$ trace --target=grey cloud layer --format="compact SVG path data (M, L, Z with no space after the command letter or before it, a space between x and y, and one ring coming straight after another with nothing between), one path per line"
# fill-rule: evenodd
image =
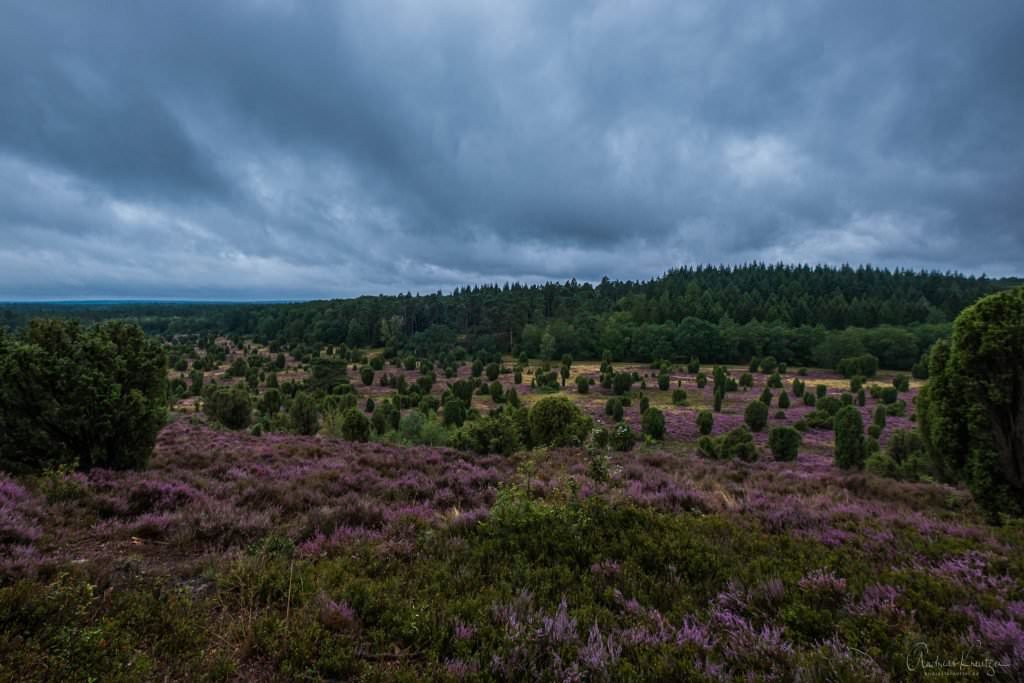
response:
M1024 62L1024 9L1020 4L918 3L684 3L650 1L589 4L445 2L300 3L296 2L154 3L0 3L0 298L90 296L285 298L444 288L479 281L651 276L681 263L761 261L851 262L1019 275L1024 257L1024 81L1017 73Z

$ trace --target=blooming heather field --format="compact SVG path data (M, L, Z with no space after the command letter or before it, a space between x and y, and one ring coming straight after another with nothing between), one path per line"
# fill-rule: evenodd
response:
M765 427L752 433L757 459L709 459L699 447L698 413L714 409L714 383L699 387L697 373L676 365L659 385L660 370L629 364L614 369L634 378L621 419L639 435L644 430L640 396L665 414L665 437L608 454L597 468L593 448L533 449L506 456L419 445L405 425L361 443L328 436L326 415L317 437L287 432L287 414L266 415L262 405L271 379L291 393L312 377L309 362L254 347L244 350L222 339L223 355L200 370L208 389L248 383L262 429L231 431L219 425L187 394L178 402L145 470L49 470L39 475L0 479L0 679L21 680L751 680L924 680L941 672L1009 679L1024 677L1024 559L1021 526L988 526L967 491L926 481L900 481L836 467L832 425L814 425L814 408L795 396L797 379L814 395L841 398L851 383L832 372L805 369L780 376L791 404L782 411L775 386ZM616 427L605 405L615 394L596 363L574 363L563 388L538 386L538 366L497 373L503 397L512 389L527 408L552 392L566 396L599 426ZM391 404L422 375L394 363L364 379L359 365L345 363L341 381L361 412L368 401ZM744 425L744 410L764 392L770 375L754 371L750 387L727 391L708 434L721 437ZM906 412L888 415L877 437L882 450L899 431L912 429L918 382L897 392ZM795 461L776 461L767 441L771 428L797 425L803 435ZM893 376L882 372L858 409L868 426ZM449 384L479 375L463 362L419 393L440 398ZM469 408L483 417L499 404L493 396L474 391ZM194 354L170 378L193 381L201 357ZM457 432L428 410L426 419L450 440ZM248 358L248 378L226 370ZM738 366L727 369L734 380L748 371ZM576 379L592 379L582 394Z
M253 435L216 428L200 414L179 413L161 433L149 469L137 472L48 473L35 478L0 479L1 590L0 678L7 680L807 680L925 680L943 670L1008 680L1024 678L1024 534L1019 526L987 527L966 491L932 483L910 483L839 470L832 461L832 431L808 429L796 461L776 463L765 448L757 462L706 459L695 454L695 412L711 404L711 388L697 389L691 374L674 373L670 391L647 390L651 402L666 411L667 439L612 455L607 480L595 481L582 449L541 450L505 456L284 434ZM766 376L756 375L753 389L729 393L712 433L721 434L741 423L744 406L759 395ZM590 394L567 394L600 422L606 391L596 384ZM812 370L804 379L839 394L846 380ZM783 418L770 417L769 425L793 424L811 409L796 400ZM671 405L670 393L681 380L690 397L686 407ZM880 440L912 419L890 418ZM623 416L639 430L639 413L634 404ZM524 402L534 400L534 390L520 384ZM869 424L874 399L861 409Z

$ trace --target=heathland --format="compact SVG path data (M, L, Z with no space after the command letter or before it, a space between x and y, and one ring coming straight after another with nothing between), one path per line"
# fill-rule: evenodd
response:
M2 310L11 331L0 336L0 509L0 678L7 680L924 680L937 674L1018 679L1024 675L1024 572L1020 414L1024 388L1024 291L1011 282L938 274L752 266L678 271L652 282L473 288L447 295L380 297L298 304L14 306Z

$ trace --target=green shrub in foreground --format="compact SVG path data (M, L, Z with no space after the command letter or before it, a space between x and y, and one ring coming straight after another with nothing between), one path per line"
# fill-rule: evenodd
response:
M77 464L84 469L95 467L118 469L145 467L166 416L166 355L159 343L146 337L138 326L120 322L106 322L87 329L75 322L60 320L34 320L15 337L0 333L0 468L16 472L39 471L51 466Z
M539 447L548 446L552 447L578 445L585 440L592 426L592 420L581 412L577 405L565 396L547 396L536 402L529 410L529 426L532 444Z

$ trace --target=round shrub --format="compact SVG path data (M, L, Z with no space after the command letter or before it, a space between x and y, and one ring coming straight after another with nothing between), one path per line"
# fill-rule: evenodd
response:
M698 388L704 388L707 384L707 376L703 373L698 372L696 375L696 384Z
M714 419L711 411L703 410L697 413L696 422L700 435L709 435L713 428Z
M763 391L758 400L766 406L771 406L773 396L772 393L767 386Z
M614 421L619 422L623 419L623 403L621 399L615 398L609 398L605 405L605 414L612 417Z
M673 405L681 406L685 406L688 400L688 396L686 390L678 388L673 391L672 396L672 401Z
M903 417L906 412L906 402L899 398L897 401L885 405L886 412L887 416L898 417Z
M499 381L495 380L490 385L489 389L489 393L496 402L500 402L504 400L504 389Z
M342 436L345 440L364 442L368 441L370 433L370 422L362 412L355 408L350 408L344 413L341 427L342 431Z
M374 371L373 367L369 366L364 366L360 371L360 376L361 380L365 386L372 386L374 379Z
M629 391L634 381L632 374L625 372L619 372L614 374L612 382L612 390L615 395L622 395Z
M769 447L777 461L791 461L796 459L802 439L802 435L799 431L792 427L774 427L769 433Z
M877 425L880 429L885 427L888 412L885 405L878 405L875 410L873 416L873 424Z
M670 382L670 375L667 373L660 373L658 376L658 386L660 390L665 391L669 390Z
M752 462L757 460L758 456L757 450L751 433L745 425L741 426L728 432L719 439L719 457L726 459L736 458L746 462Z
M784 411L790 407L790 399L788 393L784 390L779 394L778 407Z
M657 408L649 407L642 414L642 430L644 434L656 440L660 440L664 438L665 432L665 420L663 412Z
M466 416L466 405L458 398L452 396L445 401L442 410L442 420L445 425L460 427L464 423Z
M585 394L589 393L589 387L590 383L587 377L581 376L576 377L577 392L581 394Z
M497 413L466 422L463 427L455 431L449 443L452 447L462 450L471 450L481 454L492 453L500 453L509 456L522 446L520 439L520 431L515 421L506 411Z
M760 431L766 426L768 418L768 406L759 400L748 404L744 414L744 419L746 424L751 430L756 432Z
M491 363L487 364L485 371L486 377L488 381L493 382L497 379L499 375L500 369L497 363Z
M539 447L548 446L556 447L561 446L577 445L583 442L591 428L591 420L583 414L577 406L565 396L547 396L536 402L529 410L528 421L531 438L534 445Z
M243 429L249 426L252 407L249 393L243 384L237 384L233 387L215 389L208 397L204 405L204 411L227 428L232 429Z
M805 384L798 378L793 380L792 386L792 390L793 396L797 398L801 398L804 394L805 388Z
M307 392L299 391L293 399L289 408L289 415L293 428L297 433L305 435L313 435L319 430L319 416L316 401Z
M859 469L863 467L866 454L863 423L859 409L852 406L845 406L836 413L834 419L835 441L835 462L841 469Z

